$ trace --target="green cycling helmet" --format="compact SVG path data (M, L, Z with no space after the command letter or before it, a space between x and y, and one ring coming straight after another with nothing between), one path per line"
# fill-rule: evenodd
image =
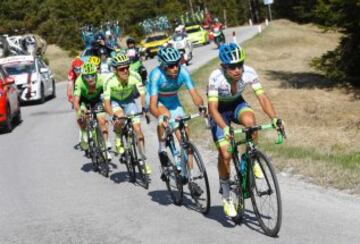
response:
M112 58L111 65L114 67L125 66L129 66L130 64L130 60L128 56L120 52L119 52Z
M82 66L82 70L81 71L83 75L89 75L96 74L97 72L97 67L93 64L89 62L87 62Z

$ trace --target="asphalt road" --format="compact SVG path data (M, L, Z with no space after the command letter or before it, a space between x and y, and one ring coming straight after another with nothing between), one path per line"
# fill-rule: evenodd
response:
M159 178L157 151L158 144L155 133L155 122L143 126L146 138L147 154L153 169L152 180L149 191L128 182L124 167L115 158L110 178L105 178L91 171L90 161L79 151L73 150L73 145L77 143L78 137L74 113L66 101L65 92L65 83L58 84L58 97L43 104L22 107L24 122L11 133L0 135L0 243L163 243L337 243L360 243L360 199L337 191L324 189L304 182L284 173L278 173L282 194L283 204L283 224L278 238L271 238L264 235L256 222L250 206L247 210L245 224L236 226L224 217L218 187L216 160L216 153L203 148L200 150L205 160L211 186L211 194L212 200L210 213L205 216L193 210L186 204L180 207L174 205L169 199L165 185ZM194 63L189 69L193 69L217 55L212 44L195 49ZM250 37L257 32L255 28L237 29L239 41ZM247 206L251 205L249 200Z

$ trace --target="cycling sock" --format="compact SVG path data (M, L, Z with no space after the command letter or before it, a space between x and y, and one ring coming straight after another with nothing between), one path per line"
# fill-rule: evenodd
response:
M227 200L228 198L229 200L230 194L230 188L229 179L223 180L224 179L220 179L220 185L222 189L222 194L223 198Z

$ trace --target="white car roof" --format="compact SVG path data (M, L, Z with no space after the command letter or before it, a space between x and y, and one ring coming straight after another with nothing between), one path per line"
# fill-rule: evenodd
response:
M16 56L12 56L4 58L1 58L0 60L0 64L3 64L17 62L34 62L35 59L34 58L32 55L20 55Z

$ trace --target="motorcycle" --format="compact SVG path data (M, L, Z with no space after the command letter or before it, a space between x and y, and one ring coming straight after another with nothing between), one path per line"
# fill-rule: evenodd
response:
M224 43L225 43L225 36L222 30L221 26L213 26L213 30L212 33L214 41L217 46L218 49L220 45Z
M193 57L192 52L193 47L191 41L187 38L186 34L180 33L178 33L173 36L173 37L169 42L170 45L179 50L180 54L182 55L182 59L181 63L187 64L188 66Z

